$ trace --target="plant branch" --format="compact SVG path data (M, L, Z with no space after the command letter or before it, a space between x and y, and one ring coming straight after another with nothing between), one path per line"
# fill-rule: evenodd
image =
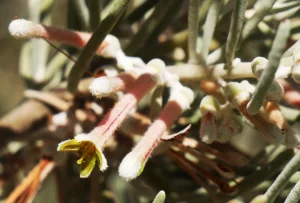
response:
M197 64L198 63L196 49L198 33L198 29L199 23L198 24L199 14L200 0L191 0L189 1L188 20L188 39L189 63L193 64Z
M204 26L204 30L203 37L202 41L203 41L200 53L200 60L201 60L203 64L207 64L207 57L209 52L209 48L211 43L217 22L218 18L218 15L222 6L222 2L218 0L212 0L206 19Z
M284 203L298 203L300 199L300 182L299 180L287 197Z
M299 150L285 167L273 183L268 189L266 193L265 194L266 197L267 195L268 203L273 203L278 195L279 195L280 191L285 187L288 182L290 178L300 167L300 153Z
M235 7L234 7L231 19L230 27L225 50L225 54L227 66L230 68L232 67L232 62L235 56L235 53L238 43L242 29L244 21L245 13L246 7L247 9L248 0L235 0Z
M253 115L257 113L263 104L265 98L270 88L275 76L275 74L279 66L280 60L285 48L290 32L290 21L286 20L280 24L275 37L271 50L268 57L268 64L266 68L263 72L259 80L255 90L252 97L247 106L247 110L249 114Z

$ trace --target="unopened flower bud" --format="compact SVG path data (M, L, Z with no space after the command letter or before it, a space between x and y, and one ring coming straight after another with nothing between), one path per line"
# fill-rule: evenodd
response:
M241 82L243 83L233 82L228 82L224 89L225 95L228 101L232 103L235 108L238 108L239 105L245 101L249 100L251 96L251 91L253 86L249 83L246 81Z
M121 163L119 167L119 172L120 176L129 181L136 178L142 172L144 167L152 152L157 145L160 141L164 133L189 106L193 99L193 92L188 88L183 86L182 85L180 89L178 85L178 89L171 91L171 95L168 102L161 113L158 119L149 127L147 131L143 137L133 149L130 153L125 156Z
M261 57L257 57L251 62L251 66L253 74L258 78L259 78L266 67L267 67L268 61L266 58Z

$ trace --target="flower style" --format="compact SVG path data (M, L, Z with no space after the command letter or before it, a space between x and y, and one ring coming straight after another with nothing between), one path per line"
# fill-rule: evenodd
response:
M179 85L172 91L168 102L162 111L160 115L153 123L148 129L144 136L133 149L130 153L125 156L121 163L119 167L119 173L121 177L128 181L134 179L141 174L146 163L152 152L157 145L160 141L164 133L182 113L184 111L189 108L190 103L192 102L194 98L193 91L186 87Z
M65 29L52 27L39 24L23 19L18 19L12 21L9 26L9 31L12 36L18 39L39 38L52 41L55 41L73 46L79 48L85 47L92 35L91 33L74 31ZM111 35L107 35L103 42L101 44L96 52L96 54L106 58L112 58L116 59L119 67L123 69L130 70L135 67L143 67L145 66L144 62L140 59L135 57L129 57L125 55L121 48L120 42L115 36Z
M57 28L43 25L39 24L23 19L16 19L11 22L9 26L9 31L12 36L18 39L37 38L42 38L42 39L55 41L74 46L79 48L83 48L87 43L91 37L91 33L73 31L65 29ZM117 38L111 35L108 35L103 42L99 47L96 53L105 57L110 57L108 58L114 57L116 50L121 49L119 41Z

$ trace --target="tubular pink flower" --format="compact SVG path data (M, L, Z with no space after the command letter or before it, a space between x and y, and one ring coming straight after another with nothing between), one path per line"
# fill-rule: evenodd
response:
M107 162L102 152L102 149L105 143L123 121L126 117L129 112L135 107L140 99L156 85L156 79L150 74L142 74L136 81L133 86L128 92L114 107L105 117L94 130L87 134L81 134L77 135L74 139L65 141L59 144L58 151L79 151L81 154L81 158L77 162L80 166L80 173L82 178L88 177L93 169L93 168L97 159L99 163L100 170L103 171L107 168Z
M91 36L91 33L73 31L59 28L51 27L39 24L23 19L18 19L12 21L9 26L9 31L12 36L19 39L36 38L41 38L47 40L55 41L66 44L81 48L85 47ZM121 49L119 41L113 35L108 35L103 42L99 47L96 53L105 57L115 57L115 52Z
M133 149L130 153L125 156L121 163L119 167L119 175L128 181L133 179L140 175L146 163L152 152L157 145L160 141L164 133L176 120L182 113L182 112L188 108L193 99L193 95L187 87L182 92L171 95L169 102L165 106L157 120L155 120L153 124L149 127L147 131L143 137Z
M101 142L107 139L117 128L123 121L126 117L129 112L137 105L138 101L156 85L156 81L155 80L151 74L145 74L140 76L134 84L132 88L128 92L114 107L105 117L100 123L90 134L95 134Z
M131 180L138 176L142 171L146 162L150 156L151 153L155 147L156 147L164 133L170 126L178 117L182 113L182 109L176 102L172 101L173 102L168 102L166 106L159 117L149 128L143 137L130 153L126 155L126 156L122 161L119 168L119 172L120 176L127 180Z

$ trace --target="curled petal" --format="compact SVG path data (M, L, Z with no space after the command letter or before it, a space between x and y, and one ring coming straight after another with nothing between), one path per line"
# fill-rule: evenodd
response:
M91 173L95 165L96 161L96 157L97 156L94 155L90 156L85 160L80 163L80 176L81 178L85 178L89 177L89 176Z
M191 124L187 126L187 127L180 131L176 133L169 135L163 135L161 139L161 140L166 141L167 141L171 140L175 138L179 135L185 134L191 127Z
M72 140L67 140L60 143L59 144L57 150L58 151L78 151L80 149L81 145L79 142L74 139L70 139Z
M108 166L107 161L105 157L106 156L104 156L102 151L97 150L96 153L96 159L98 160L100 172L101 170L102 172L106 170Z

